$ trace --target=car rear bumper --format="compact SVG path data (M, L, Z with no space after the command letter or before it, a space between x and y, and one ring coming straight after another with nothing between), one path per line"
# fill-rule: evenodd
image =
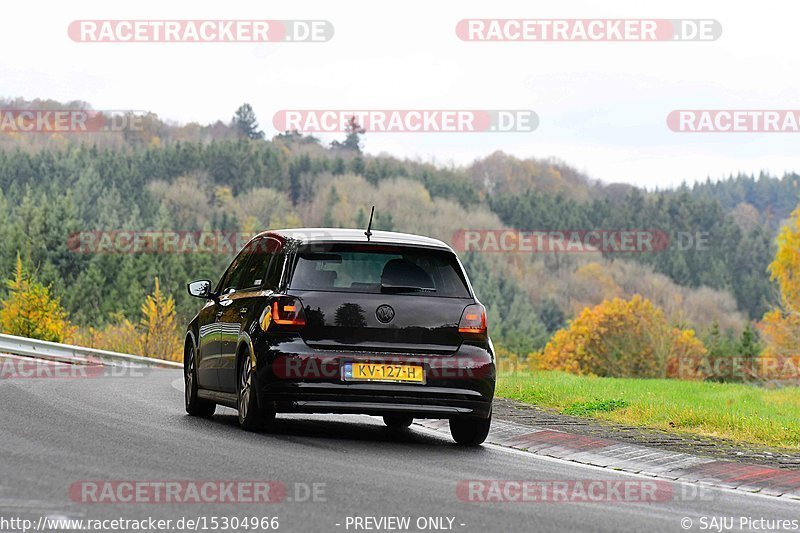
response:
M450 418L473 417L486 418L490 415L496 375L493 355L487 350L476 346L464 345L455 354L427 356L416 354L383 354L310 349L302 341L281 343L264 350L257 350L257 393L260 406L281 412L364 414L375 415L402 414L418 418ZM386 362L394 364L419 364L425 368L426 383L412 383L345 381L340 368L347 362Z

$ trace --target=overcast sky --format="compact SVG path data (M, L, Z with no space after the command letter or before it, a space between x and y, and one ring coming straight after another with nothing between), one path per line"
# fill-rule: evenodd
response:
M242 102L251 102L266 133L273 136L272 115L280 109L535 109L541 122L533 133L375 133L365 136L365 151L461 165L499 149L521 157L558 158L595 178L655 187L743 172L800 170L799 133L686 134L669 131L666 116L672 109L800 109L800 56L797 52L796 26L800 7L796 2L665 1L547 2L408 0L398 3L353 0L285 2L141 0L50 2L4 2L0 42L0 96L89 101L95 109L151 109L162 118L181 122L227 120ZM336 36L328 43L89 44L72 42L66 33L69 23L77 19L325 19L333 23ZM529 43L481 43L460 41L454 27L462 18L707 18L719 20L724 32L715 42Z

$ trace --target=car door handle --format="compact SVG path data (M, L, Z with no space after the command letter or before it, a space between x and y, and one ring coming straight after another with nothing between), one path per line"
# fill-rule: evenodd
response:
M247 308L245 307L239 309L239 313L240 317L244 318L246 316L247 312Z

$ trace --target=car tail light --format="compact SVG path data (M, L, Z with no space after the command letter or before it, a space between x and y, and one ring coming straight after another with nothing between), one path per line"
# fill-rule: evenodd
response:
M471 304L464 309L459 325L459 333L472 336L485 336L487 333L487 324L485 308L480 304Z
M298 329L304 327L306 323L305 313L301 303L298 299L291 297L278 297L265 312L262 321L262 329L266 330L273 324L283 329Z

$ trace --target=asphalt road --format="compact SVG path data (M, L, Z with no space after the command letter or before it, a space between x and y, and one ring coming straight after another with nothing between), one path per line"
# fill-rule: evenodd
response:
M237 429L234 411L222 408L212 420L193 419L184 414L182 393L174 384L180 371L152 370L143 376L82 379L0 379L0 518L70 517L87 519L213 517L279 517L279 532L386 531L348 527L348 517L409 516L413 532L419 517L451 517L453 532L685 531L680 522L687 516L694 522L689 531L702 531L702 517L732 517L738 527L740 518L800 519L800 505L792 501L707 488L701 499L650 502L554 503L466 503L455 495L458 480L640 480L644 478L552 460L490 446L473 449L458 448L446 436L417 428L398 436L385 428L379 419L360 416L281 416L270 433L250 434ZM288 485L291 499L297 499L295 484L325 484L316 501L251 504L81 503L70 498L69 487L79 480L275 480ZM693 492L674 486L676 495ZM7 522L0 531L15 531Z

